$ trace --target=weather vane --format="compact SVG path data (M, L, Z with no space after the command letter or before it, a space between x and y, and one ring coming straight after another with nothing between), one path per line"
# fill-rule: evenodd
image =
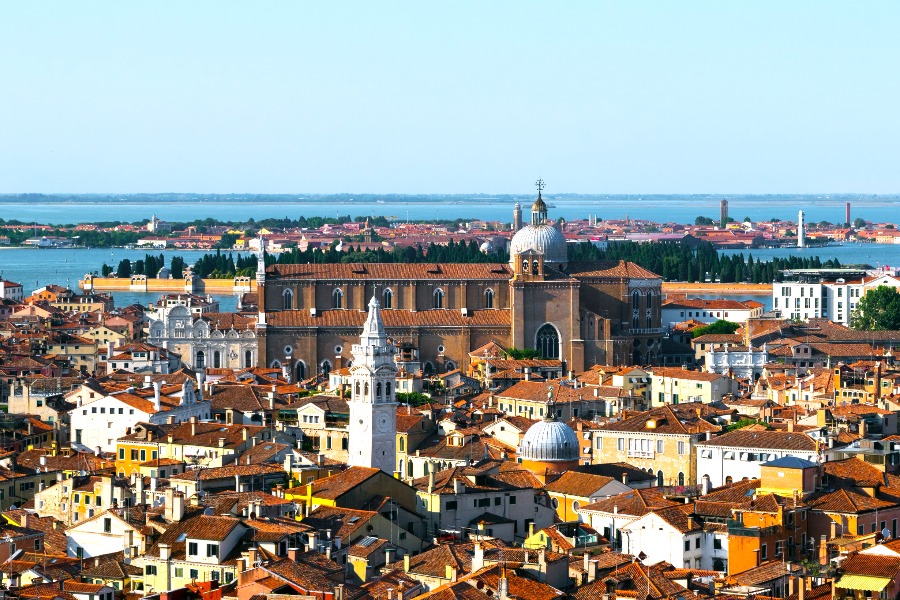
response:
M538 179L535 183L537 189L539 193L546 187L545 183L542 179Z

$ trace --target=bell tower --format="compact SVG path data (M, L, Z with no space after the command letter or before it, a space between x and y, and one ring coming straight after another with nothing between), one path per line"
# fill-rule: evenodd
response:
M388 343L378 301L373 296L368 305L369 310L359 343L352 346L353 364L350 370L351 395L348 426L349 442L348 465L378 468L390 474L396 470L396 415L395 388L397 371L394 359L394 347Z

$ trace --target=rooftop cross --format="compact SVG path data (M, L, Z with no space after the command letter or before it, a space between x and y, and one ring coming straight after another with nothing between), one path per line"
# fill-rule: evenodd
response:
M540 196L541 191L546 187L545 183L543 180L539 178L535 183L535 184Z

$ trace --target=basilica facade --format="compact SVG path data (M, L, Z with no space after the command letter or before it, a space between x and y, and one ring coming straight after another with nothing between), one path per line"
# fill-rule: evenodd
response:
M559 225L548 220L548 210L539 192L531 211L531 221L517 230L511 241L509 263L481 264L400 264L396 263L272 265L258 271L258 366L284 368L296 381L353 365L352 345L358 340L366 320L369 299L378 298L385 330L393 343L416 348L425 376L468 366L468 353L492 341L504 347L536 349L542 357L562 359L568 370L581 371L595 364L649 364L655 361L661 346L661 277L630 262L568 262L566 240ZM513 223L521 224L521 212L517 206Z

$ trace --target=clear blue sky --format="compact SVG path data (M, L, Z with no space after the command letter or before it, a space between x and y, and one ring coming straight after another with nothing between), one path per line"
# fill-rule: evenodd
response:
M407 193L530 192L538 175L549 182L548 192L621 193L900 192L900 2L596 2L298 2L71 2L20 1L0 3L0 192L346 192Z

